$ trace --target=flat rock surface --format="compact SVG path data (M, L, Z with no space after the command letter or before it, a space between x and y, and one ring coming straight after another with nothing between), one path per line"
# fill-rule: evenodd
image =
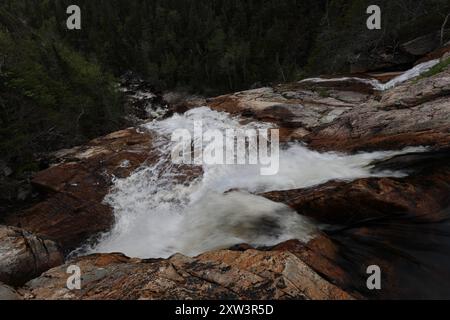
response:
M263 195L271 200L284 203L292 207L300 214L305 215L327 225L322 234L305 245L294 242L280 245L278 249L287 250L296 254L306 263L330 281L356 296L360 294L365 297L397 299L401 298L420 299L441 299L450 297L450 290L448 286L450 279L450 226L448 222L450 217L450 160L448 153L431 153L420 155L407 155L385 161L376 165L384 169L391 167L410 170L410 176L403 178L377 178L359 179L351 182L339 181L332 181L322 185L306 189L269 192ZM366 268L371 265L380 266L383 274L382 291L368 291L364 281L367 277Z

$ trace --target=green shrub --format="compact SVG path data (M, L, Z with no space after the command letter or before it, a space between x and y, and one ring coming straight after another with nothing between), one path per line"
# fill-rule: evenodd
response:
M416 79L416 81L433 76L442 72L446 70L450 65L450 57L444 59L439 63L426 72L424 73Z
M30 164L38 153L51 151L81 143L93 138L121 127L122 111L120 97L116 89L116 80L109 74L103 71L100 66L87 60L56 37L43 38L38 32L32 30L4 11L0 10L0 158L19 171L25 168L34 168Z

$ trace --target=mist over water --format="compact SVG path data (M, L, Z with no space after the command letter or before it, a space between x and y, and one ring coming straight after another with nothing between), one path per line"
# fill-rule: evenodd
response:
M346 155L334 153L319 153L308 149L300 143L287 145L280 150L280 168L277 175L269 176L261 176L259 165L202 165L203 175L187 183L180 182L178 178L180 174L179 167L171 163L171 147L170 136L173 130L181 128L193 131L194 121L202 120L206 129L211 128L224 130L229 129L271 128L269 123L251 123L242 125L237 118L203 107L191 110L183 115L175 115L168 119L147 123L144 128L158 133L156 144L161 155L157 163L140 169L127 178L114 180L115 185L104 201L113 207L116 220L115 226L110 232L104 235L96 247L88 250L92 252L123 252L129 256L145 258L165 258L177 252L193 256L209 250L229 247L236 244L247 243L256 246L274 245L289 239L298 239L305 242L313 237L317 229L316 224L284 205L253 194L263 192L310 187L334 179L350 180L372 176L404 176L399 172L387 172L371 173L370 163L374 160L382 159L407 152L420 151L424 148L410 148L401 151L364 153L353 155Z

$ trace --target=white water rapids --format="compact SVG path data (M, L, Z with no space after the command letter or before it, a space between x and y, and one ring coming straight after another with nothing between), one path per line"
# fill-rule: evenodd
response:
M206 129L211 128L223 130L233 128L270 128L268 124L260 123L240 124L239 120L228 115L203 107L191 110L183 115L175 115L168 119L147 123L144 128L158 133L158 148L161 155L159 163L138 170L127 179L115 179L115 184L105 201L113 207L116 220L114 228L102 237L99 243L89 252L123 252L129 256L145 258L165 258L177 252L193 256L212 249L225 248L242 243L246 243L256 246L268 246L292 239L309 240L317 229L315 224L282 204L276 203L254 194L261 192L309 187L334 179L349 180L376 175L371 173L369 164L374 160L387 158L401 153L423 150L417 148L394 152L380 152L345 155L315 152L298 143L290 145L280 151L280 169L278 174L273 176L261 176L258 165L203 165L204 175L189 183L182 183L177 181L178 168L171 164L170 154L172 147L170 136L173 130L181 128L193 130L194 121L202 120ZM376 176L401 176L403 173L379 172Z

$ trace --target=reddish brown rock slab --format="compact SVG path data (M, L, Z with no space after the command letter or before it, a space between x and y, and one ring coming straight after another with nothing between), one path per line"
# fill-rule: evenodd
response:
M305 245L294 241L278 245L272 250L286 250L295 254L323 277L356 297L397 299L406 298L417 299L450 298L449 282L450 278L450 197L450 170L448 157L434 156L421 159L427 163L417 163L416 156L401 156L406 159L389 160L385 165L385 169L403 162L410 162L408 169L412 168L416 170L411 176L403 178L378 178L360 179L352 182L334 181L309 189L272 192L264 194L269 199L287 204L300 213L327 224L322 234ZM382 290L378 291L367 290L367 268L372 265L378 265L382 271Z
M104 198L112 184L113 177L123 178L128 176L135 170L144 163L155 161L158 155L152 149L152 134L148 132L141 132L137 129L131 128L110 134L92 141L86 145L68 150L59 151L54 155L61 162L37 174L31 182L46 194L45 200L18 214L12 215L6 218L5 222L9 225L19 226L27 230L55 241L61 245L65 252L74 249L96 234L109 230L114 221L114 216L110 207L102 203Z
M21 285L33 278L38 276L43 272L49 269L62 264L64 260L61 252L57 244L52 241L46 239L42 239L28 232L18 228L4 226L0 225L0 283L14 286ZM0 286L1 291L6 294L6 287L2 289Z
M308 147L320 151L337 151L349 153L355 152L385 150L397 150L409 147L429 147L437 150L450 148L450 127L444 127L437 130L429 130L417 132L405 132L393 134L376 134L366 137L351 137L339 134L335 135L331 135L321 132L318 134L305 135L302 140L307 142Z
M292 84L288 85L284 85L273 88L263 88L235 93L235 94L226 95L208 100L208 106L213 110L226 112L232 115L237 115L254 120L272 123L282 128L291 128L296 129L301 128L306 130L331 122L345 112L354 107L356 103L361 101L362 97L358 96L350 97L351 93L340 96L336 93L336 97L329 96L325 97L321 97L317 92L307 90L298 84ZM347 102L344 96L349 97Z
M357 286L354 285L355 279L351 271L345 268L345 264L342 261L341 252L339 242L335 241L331 237L324 233L319 233L316 237L305 244L297 240L290 240L270 248L271 251L276 251L289 252L296 255L297 257L325 279L331 283L332 283L358 299L365 299L363 292L358 291Z
M50 270L41 276L27 283L19 292L27 299L136 299L256 299L260 300L275 299L315 299L319 300L338 299L352 299L352 296L326 281L292 253L279 251L268 252L252 250L242 252L223 250L211 252L192 258L177 254L166 260L147 260L131 259L119 254L95 255L79 258L63 266ZM80 267L82 273L81 290L68 290L66 286L67 276L66 269L72 263Z
M321 81L311 80L305 79L299 83L306 88L314 89L323 92L322 94L327 94L327 90L345 91L362 93L370 95L375 93L374 87L369 83L361 80L361 78L368 78L363 74L354 74L348 76L340 75L335 78L321 78L320 77Z
M15 289L0 282L0 301L5 301L22 300L22 298L18 292Z
M369 77L377 80L383 83L389 82L391 80L399 76L404 73L401 71L395 71L393 72L379 72L367 73L367 77L368 75Z
M294 209L300 214L313 218L322 223L342 225L346 225L368 219L379 218L390 215L396 215L407 214L419 216L430 221L440 219L435 214L450 205L450 168L446 166L439 166L426 173L403 178L373 178L359 179L351 182L341 181L332 181L322 185L306 189L268 192L261 195L271 200L286 204Z

